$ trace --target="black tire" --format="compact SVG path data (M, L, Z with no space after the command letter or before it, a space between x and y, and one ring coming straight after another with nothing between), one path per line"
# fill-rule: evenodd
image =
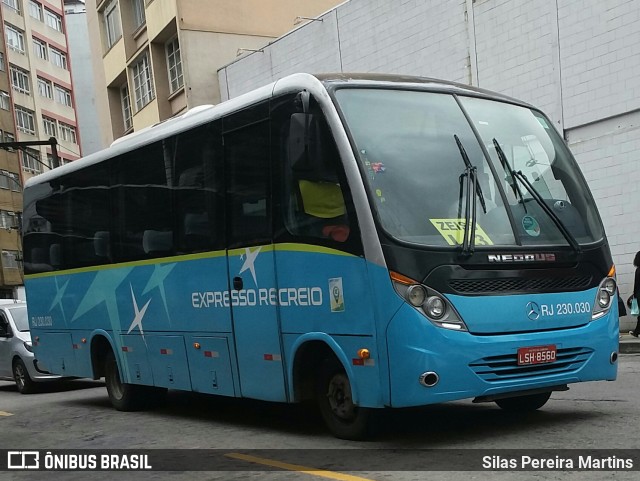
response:
M350 382L342 365L336 359L330 359L323 363L318 374L316 386L316 399L324 421L333 435L341 439L354 440L361 440L372 434L371 427L372 410L354 405L352 399Z
M105 381L108 394L110 401L114 408L120 411L137 411L158 405L164 400L167 390L160 388L122 383L114 353L110 350L105 359Z
M13 364L13 377L19 392L22 394L31 394L37 392L38 388L37 383L31 379L25 364L21 359L17 358Z
M544 406L551 396L551 392L545 392L543 393L500 399L495 401L497 405L505 411L516 412L529 412L534 411Z

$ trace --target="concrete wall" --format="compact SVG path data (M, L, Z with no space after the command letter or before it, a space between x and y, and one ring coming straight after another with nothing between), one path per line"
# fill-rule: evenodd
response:
M363 71L414 74L467 83L502 92L537 105L549 115L572 149L592 189L609 237L622 293L626 297L632 289L633 256L640 248L640 224L632 221L640 199L640 64L640 2L627 0L528 0L452 0L445 2L433 0L350 0L322 17L323 22L310 22L267 46L262 53L250 54L218 70L222 99L231 98L293 72Z

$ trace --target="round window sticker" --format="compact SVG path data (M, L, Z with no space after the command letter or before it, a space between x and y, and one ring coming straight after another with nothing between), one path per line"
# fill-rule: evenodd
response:
M533 217L529 215L525 215L522 220L522 224L524 229L527 234L533 237L536 237L540 235L540 226L537 220Z

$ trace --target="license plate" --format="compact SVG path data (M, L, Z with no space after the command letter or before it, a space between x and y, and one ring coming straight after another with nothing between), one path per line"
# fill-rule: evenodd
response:
M536 346L519 348L517 352L517 365L528 365L550 363L555 362L557 353L556 345L547 345L545 346Z

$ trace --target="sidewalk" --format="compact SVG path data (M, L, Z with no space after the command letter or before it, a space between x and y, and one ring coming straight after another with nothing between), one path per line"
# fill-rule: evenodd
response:
M640 338L633 337L627 332L621 334L619 342L619 353L622 354L636 353L640 353Z

